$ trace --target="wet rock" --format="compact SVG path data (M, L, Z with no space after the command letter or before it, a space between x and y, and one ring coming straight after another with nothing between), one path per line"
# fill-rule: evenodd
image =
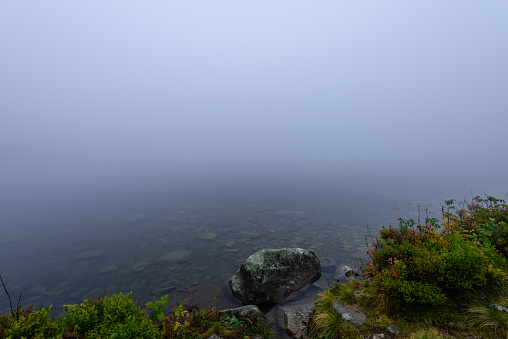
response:
M354 294L354 300L357 301L358 301L358 298L363 295L364 295L363 291L356 291Z
M179 263L183 262L188 261L190 260L192 256L192 252L191 251L183 250L176 250L169 253L158 258L159 261L164 261L170 263Z
M349 278L359 276L359 274L354 270L350 267L346 265L345 265L341 267L337 269L337 270L334 277L335 280L342 280L346 278Z
M232 309L228 309L219 311L219 316L224 314L231 317L235 317L239 319L244 318L250 319L255 327L258 323L267 324L266 320L262 312L257 306L253 305L248 305L241 307Z
M297 248L291 248L289 249L264 249L255 253L242 263L239 271L234 274L228 281L231 287L233 296L240 300L245 304L262 304L277 303L283 300L293 292L298 290L319 279L320 275L320 263L314 251Z
M387 330L391 333L397 334L401 329L397 325L393 324L388 326Z
M491 304L490 307L491 307L498 310L499 311L503 312L507 312L508 314L508 308L506 308L502 306L495 304Z
M313 312L313 306L302 306L300 307L289 307L283 309L284 324L284 328L289 335L293 338L307 338L307 325L309 322Z
M95 251L88 251L82 252L75 256L75 258L77 261L86 260L99 257L103 255L105 252L105 250L97 250Z
M333 303L333 307L338 314L340 314L344 321L346 321L350 323L356 327L359 328L367 322L367 316L362 312L358 311L355 307L351 306L346 306L340 301L336 301Z

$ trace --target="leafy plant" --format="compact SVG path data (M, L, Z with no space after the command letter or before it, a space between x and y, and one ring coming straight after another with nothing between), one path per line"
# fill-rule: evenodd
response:
M445 307L456 307L463 299L472 296L477 288L488 287L502 288L506 274L507 262L489 242L479 242L465 232L459 232L465 228L455 225L463 220L465 215L477 215L478 205L470 205L474 212L461 210L455 213L463 217L454 217L454 213L449 212L453 205L453 201L447 201L448 209L444 222L446 226L444 233L436 218L426 218L423 226L411 220L399 219L399 229L383 228L380 232L381 237L374 240L371 248L368 253L371 259L364 268L364 274L371 278L371 289L375 290L377 296L381 295L392 301L384 304L394 312L403 308L409 310L421 309L423 305L429 310L439 310ZM503 211L502 219L506 217L506 209L498 205L499 201L491 198L492 206L480 209L483 215L497 215ZM487 232L476 227L477 233L486 236ZM490 220L489 224L499 224L498 220ZM490 208L496 210L491 213Z
M169 297L166 293L160 300L153 302L148 302L144 305L149 309L151 314L150 313L149 319L153 321L155 324L158 320L158 322L162 322L165 317L164 312L164 308L166 304Z
M162 336L158 329L153 324L151 320L147 319L143 310L131 298L132 292L127 294L121 293L103 298L86 300L79 305L67 305L63 308L68 312L63 322L67 325L75 323L74 332L85 334L88 339L95 338L161 338Z
M447 201L447 211L443 211L444 225L448 231L457 231L465 235L470 240L488 247L494 246L502 255L508 258L508 206L504 200L488 196L484 199L476 195L472 202L463 202L463 208L457 209L454 204L454 200Z
M25 310L21 310L18 306L18 310L16 313L16 319L11 312L3 317L9 317L12 319L5 319L9 327L4 333L8 339L25 338L41 339L48 338L53 338L63 331L64 327L59 320L55 320L50 317L51 307L42 307L37 310L31 307Z

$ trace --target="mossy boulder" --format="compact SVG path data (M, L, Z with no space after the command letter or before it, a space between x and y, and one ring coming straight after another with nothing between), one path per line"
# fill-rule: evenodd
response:
M244 261L239 270L228 280L234 297L242 301L243 305L252 304L256 305L277 303L283 300L292 293L319 279L321 272L321 266L318 258L313 250L307 250L299 248L285 248L283 249L264 249L257 252Z

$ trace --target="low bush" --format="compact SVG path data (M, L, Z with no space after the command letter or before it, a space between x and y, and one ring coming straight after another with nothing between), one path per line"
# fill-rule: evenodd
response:
M385 228L380 231L381 237L373 240L373 248L369 251L370 259L364 270L364 275L371 278L371 288L375 289L377 294L381 294L391 300L391 305L399 306L391 311L399 311L401 307L407 308L411 305L417 304L426 306L431 309L441 310L443 306L454 307L465 298L473 297L477 290L485 287L498 289L503 287L503 275L507 267L507 261L494 247L472 241L466 235L451 227L444 232L436 221L427 219L427 223L423 225L418 225L412 220L407 221L400 219L400 225L399 229Z
M1 324L0 334L2 334L1 338L18 339L24 338L37 339L54 338L63 331L64 327L61 322L50 317L51 307L47 308L43 307L39 309L34 309L32 306L24 310L19 309L13 313L9 313L1 317L0 326Z
M65 325L75 324L73 332L86 335L88 339L97 338L154 338L162 338L161 334L157 328L150 319L146 318L145 313L133 300L130 293L121 293L108 297L97 299L86 300L79 305L65 305L64 310L68 312L64 320Z

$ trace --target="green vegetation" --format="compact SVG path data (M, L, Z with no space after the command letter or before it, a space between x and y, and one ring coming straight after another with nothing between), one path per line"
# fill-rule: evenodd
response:
M315 303L316 313L311 324L316 338L366 338L369 333L387 333L388 324L397 324L401 330L397 336L415 338L462 338L473 334L480 338L508 338L508 313L502 307L508 307L508 259L507 255L508 207L503 200L488 197L484 199L477 197L470 203L463 203L457 209L453 200L447 201L442 222L436 219L426 218L424 223L400 219L398 228L383 228L380 232L380 237L373 240L372 247L368 252L370 259L364 268L364 280L333 286L323 293ZM336 299L348 304L353 304L368 315L370 321L359 329L352 329L330 307ZM354 293L361 290L361 295L355 300Z
M146 318L146 312L139 307L131 298L131 293L125 294L121 293L108 297L86 300L79 305L68 305L63 308L67 313L66 317L51 318L50 314L51 308L44 307L37 310L30 308L9 313L0 317L0 338L19 339L68 338L72 337L93 339L94 338L207 338L214 333L224 338L270 338L274 335L267 325L259 324L253 325L249 319L239 319L224 315L220 316L215 309L210 310L184 306L184 301L178 301L168 315L163 315L168 296L161 297L161 301L147 303L148 310L152 313Z

